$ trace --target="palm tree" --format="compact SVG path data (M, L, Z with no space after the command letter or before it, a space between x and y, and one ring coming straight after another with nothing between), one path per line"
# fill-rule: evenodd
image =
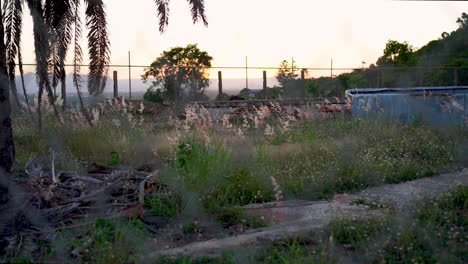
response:
M16 73L16 60L23 76L21 49L20 51L23 9L26 4L33 19L33 29L36 60L36 74L39 87L38 116L39 128L41 124L41 107L42 94L46 93L57 117L58 112L55 106L55 96L53 92L61 81L63 92L66 88L64 86L64 68L66 55L71 46L73 46L73 62L74 66L73 79L80 101L81 109L91 125L81 97L81 87L80 66L83 60L83 55L79 42L82 32L82 22L79 12L81 4L85 4L85 24L88 29L87 37L88 41L90 68L88 78L88 92L92 95L98 95L103 92L106 82L106 77L110 60L110 46L104 0L0 0L0 170L10 171L15 157L12 135L11 120L10 89L17 99L17 90L14 81ZM169 0L155 0L159 22L159 30L163 33L169 22ZM204 0L187 0L190 6L193 23L201 21L207 26L207 20L205 15ZM26 93L23 81L23 92Z

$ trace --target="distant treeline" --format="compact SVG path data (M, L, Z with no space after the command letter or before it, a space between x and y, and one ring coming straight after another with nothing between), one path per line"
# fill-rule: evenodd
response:
M451 33L444 32L439 39L431 41L416 51L409 43L391 40L387 43L383 54L375 64L371 64L369 68L355 70L350 73L346 73L331 77L322 77L305 80L295 80L281 87L284 97L293 96L319 97L342 96L345 90L355 88L400 88L424 86L443 86L468 85L468 14L463 13L457 21L459 28ZM269 94L276 95L281 94L269 92Z

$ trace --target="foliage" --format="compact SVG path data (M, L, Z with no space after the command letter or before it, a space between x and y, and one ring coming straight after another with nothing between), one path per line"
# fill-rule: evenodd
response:
M176 216L183 208L183 202L180 196L176 192L169 190L164 191L159 191L155 192L150 195L145 197L144 208L148 214L160 216L167 218L171 218Z
M315 242L308 238L292 237L294 238L282 240L276 242L271 246L267 248L260 253L256 257L256 263L278 263L287 264L291 263L304 264L327 264L336 263L328 256L324 250L320 250L317 252L311 252L307 247L311 244Z
M165 98L169 98L169 95L166 91L166 95L161 89L156 89L153 87L150 88L149 87L143 96L143 99L147 101L158 103L163 103L165 99Z
M296 79L298 75L294 72L298 72L297 64L296 66L294 59L290 64L287 60L283 60L280 65L280 67L276 75L276 78L279 83L283 86L287 84L289 82Z
M304 87L306 97L320 97L343 96L345 90L356 88L398 88L428 86L443 86L464 85L468 84L468 52L466 48L466 44L468 40L468 27L467 25L468 17L466 13L462 13L461 17L456 20L459 25L458 29L450 33L444 32L439 39L431 41L421 48L417 49L412 46L407 42L399 42L395 40L389 40L386 45L383 51L383 55L377 60L376 65L372 64L366 69L355 69L351 72L341 74L336 77L327 77L313 78L308 80ZM453 67L459 67L457 70Z
M135 252L136 250L135 240L128 240L128 233L131 230L125 230L120 224L106 219L97 219L93 225L79 234L79 239L73 240L69 240L65 242L70 251L72 256L82 262L103 263L122 263L136 260Z
M466 211L468 207L468 189L465 187L461 187L439 198L424 202L418 211L416 217L416 223L409 227L400 228L399 232L393 237L390 244L386 246L383 252L379 258L381 262L390 263L410 263L410 261L421 263L463 263L468 253L466 246L467 230Z
M153 62L149 68L146 68L144 74L141 76L144 82L148 82L148 80L152 80L151 86L146 93L146 98L151 99L156 102L160 101L161 99L165 100L174 101L188 98L194 100L198 100L203 99L204 90L209 84L208 72L206 68L211 66L212 57L205 51L201 51L196 44L191 44L185 47L176 47L164 52Z
M406 42L401 43L397 41L393 40L389 40L386 45L383 56L377 60L377 65L380 66L389 66L389 65L398 67L407 66L415 66L417 62L417 59L414 52L414 48Z
M376 235L382 231L387 223L381 219L365 219L361 220L339 219L335 219L329 223L327 227L327 231L331 237L330 239L338 243L343 244L352 249L358 249L362 250L369 241Z

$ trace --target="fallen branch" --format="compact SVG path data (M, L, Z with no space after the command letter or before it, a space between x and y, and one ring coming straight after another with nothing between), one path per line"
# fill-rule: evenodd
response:
M55 169L55 153L53 149L50 149L52 158L51 159L51 169L52 181L54 184L58 183L58 180L56 176Z
M102 188L96 191L89 194L78 197L62 203L63 204L67 204L72 203L85 201L89 199L106 191L106 190L115 186L122 181L121 180L120 178L110 184L105 186Z
M152 177L158 174L159 172L159 170L156 171L148 175L144 180L140 182L139 189L139 202L140 204L144 204L145 188L146 182Z
M88 176L80 175L76 172L61 172L59 173L59 177L61 176L68 177L79 180L93 183L100 184L104 182L103 180L97 179L93 177Z

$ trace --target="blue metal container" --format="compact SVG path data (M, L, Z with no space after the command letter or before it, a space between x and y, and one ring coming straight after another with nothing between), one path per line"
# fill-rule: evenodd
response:
M464 127L468 127L468 86L459 86L455 87L429 87L407 88L360 89L351 89L346 91L346 96L352 100L352 115L357 118L368 117L379 117L399 121L403 123L409 124L420 121L435 125Z

